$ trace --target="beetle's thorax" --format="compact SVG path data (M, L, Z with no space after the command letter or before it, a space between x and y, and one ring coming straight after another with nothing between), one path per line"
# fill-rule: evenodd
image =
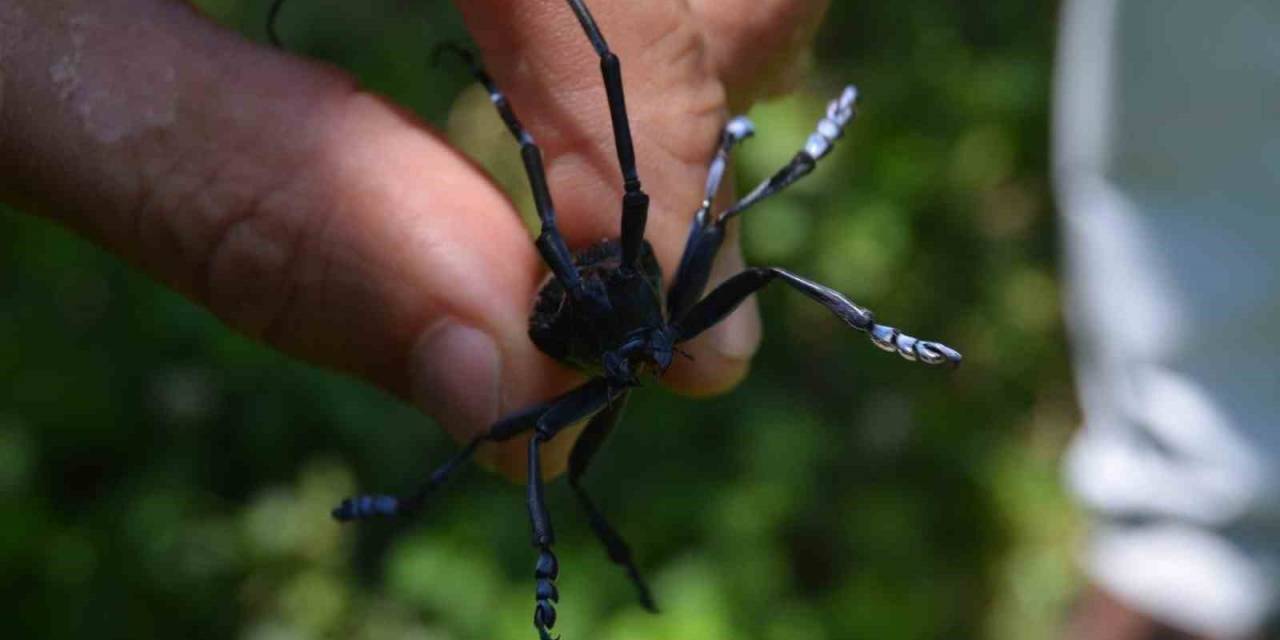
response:
M660 374L670 363L673 346L663 313L661 272L648 242L644 244L637 268L627 269L622 267L620 246L616 240L606 240L574 253L574 259L584 286L603 292L609 306L607 313L594 313L575 303L572 297L556 279L550 277L539 291L530 320L530 338L540 350L569 365L596 375L603 375L620 384L633 384L640 374L650 372Z

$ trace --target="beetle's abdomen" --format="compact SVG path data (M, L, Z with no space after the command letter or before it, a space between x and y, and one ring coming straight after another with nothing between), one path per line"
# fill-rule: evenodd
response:
M613 309L609 317L595 320L586 317L575 308L565 289L559 281L549 276L536 297L529 325L529 337L541 351L560 361L582 370L598 372L602 355L606 352L618 348L628 335L637 330L662 326L663 322L661 271L649 243L645 240L640 256L639 273L625 274L621 269L621 248L618 240L605 240L574 253L574 261L584 282L594 281L603 285Z

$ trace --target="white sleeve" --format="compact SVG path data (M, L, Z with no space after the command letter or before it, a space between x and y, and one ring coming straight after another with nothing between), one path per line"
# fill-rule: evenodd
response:
M1128 2L1113 0L1070 0L1065 4L1055 92L1054 171L1061 212L1068 296L1066 307L1086 425L1068 454L1067 475L1073 490L1098 519L1085 564L1090 576L1118 597L1169 622L1194 630L1232 637L1253 629L1274 612L1280 588L1280 261L1280 4L1271 0Z

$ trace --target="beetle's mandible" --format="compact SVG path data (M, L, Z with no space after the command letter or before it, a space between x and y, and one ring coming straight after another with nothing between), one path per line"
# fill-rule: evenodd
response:
M722 182L731 149L754 133L751 122L740 116L725 125L717 149L712 150L703 199L697 209L678 269L664 297L660 268L644 236L649 202L637 171L619 61L582 0L566 0L600 61L623 188L619 239L604 241L573 253L557 229L555 209L544 171L541 151L502 92L468 52L455 46L446 49L459 55L486 89L501 118L518 143L542 228L535 243L551 274L536 298L528 335L541 351L590 375L585 383L557 397L502 418L433 472L420 490L404 496L366 495L347 499L332 512L341 521L410 514L424 507L432 493L483 443L504 441L529 432L527 501L533 544L537 550L534 625L541 640L550 640L556 617L558 563L552 549L555 538L546 506L539 457L539 448L569 426L590 419L570 455L568 481L611 560L625 568L645 608L657 610L626 544L590 500L580 481L591 459L620 417L627 396L644 375L660 376L669 366L680 347L724 318L749 296L777 279L816 301L853 329L866 333L877 347L929 365L960 365L960 353L940 343L919 340L874 320L872 313L834 290L777 267L748 268L703 295L714 259L725 237L726 224L737 215L807 175L829 151L855 117L857 90L849 85L831 102L812 135L786 165L724 211L712 211L712 201ZM273 23L283 0L274 0L269 19L269 34L278 45Z

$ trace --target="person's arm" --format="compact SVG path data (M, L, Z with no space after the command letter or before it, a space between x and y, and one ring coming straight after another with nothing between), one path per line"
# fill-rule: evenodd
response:
M419 405L461 439L506 413L545 398L573 383L574 376L537 351L526 335L528 310L545 269L509 200L478 170L410 115L361 90L341 71L251 42L207 20L185 3L162 0L5 0L0 3L0 198L25 210L54 218L201 304L237 330L301 358L359 376ZM653 199L648 235L669 275L673 270L732 91L741 105L754 88L741 79L778 67L811 31L825 2L598 2L591 7L622 61L641 175ZM619 183L598 66L564 1L507 2L492 0L460 3L488 66L544 148L550 182L571 247L618 234ZM690 348L696 358L673 367L666 381L685 392L715 392L732 386L745 372L760 332L754 309L747 307ZM518 476L525 463L518 447L495 462L504 472ZM550 454L559 469L571 440L562 437ZM716 271L725 276L740 259L732 248Z

